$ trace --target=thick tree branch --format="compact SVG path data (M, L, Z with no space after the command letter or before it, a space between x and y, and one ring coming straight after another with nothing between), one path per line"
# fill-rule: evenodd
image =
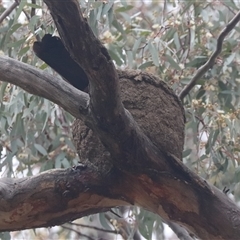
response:
M129 112L124 109L121 102L118 77L117 72L106 50L92 32L89 26L81 13L78 1L74 0L63 0L60 4L52 0L45 0L54 20L60 34L62 40L65 44L71 55L84 70L90 83L90 114L88 119L92 119L86 123L95 131L98 132L101 140L108 148L110 152L114 157L115 164L127 170L134 169L137 171L145 171L148 169L155 169L160 166L167 171L169 166L160 161L156 161L159 155L164 159L163 154L160 149L157 149L141 131ZM148 159L148 150L153 148L152 160ZM125 159L132 157L128 164L125 164ZM136 152L134 149L138 149ZM138 157L140 154L141 158Z
M96 174L96 172L87 167L75 167L75 168L64 170L51 170L35 176L19 179L1 178L0 185L0 231L9 231L40 227L47 227L61 224L87 215L109 210L113 207L119 205L127 205L125 201L119 199L120 197L111 193L106 194L109 186L108 182L103 182L102 178ZM108 181L115 182L114 178ZM104 197L101 193L106 193Z
M6 57L0 57L0 81L8 82L20 87L26 91L32 94L43 97L57 104L62 107L67 111L77 118L82 118L86 113L88 106L89 99L89 95L85 93L78 90L63 80L55 76L46 73L28 65L10 58Z
M3 178L0 182L0 231L15 230L37 227L44 227L58 225L75 219L84 216L98 212L109 210L111 207L132 204L137 205L162 216L166 219L172 219L196 233L203 239L238 239L240 232L240 210L234 205L230 199L215 188L211 188L211 192L203 190L200 183L198 186L190 182L184 182L180 180L163 173L155 174L154 181L146 175L134 175L124 174L115 169L109 174L107 178L102 178L95 170L87 166L80 166L72 169L64 170L52 170L33 177L21 179L15 179Z
M5 211L8 221L3 217L0 222L7 230L15 228L16 219L13 217L17 214L19 222L24 219L30 224L28 219L32 220L34 216L40 217L42 211L48 222L43 219L33 226L46 226L58 224L73 218L89 214L106 208L128 203L137 205L158 214L167 220L172 220L186 227L203 239L237 239L240 235L240 211L233 202L217 189L210 186L202 179L188 169L172 154L146 136L135 121L130 113L123 108L119 94L119 86L117 73L105 49L94 36L81 14L77 1L73 0L56 1L52 0L45 0L51 12L62 39L76 61L84 70L90 82L90 111L85 114L78 115L76 111L80 105L86 110L88 101L88 95L72 89L68 84L61 82L62 87L51 81L47 83L48 77L38 78L37 86L27 85L30 80L34 82L35 69L30 68L25 76L28 81L21 80L21 87L30 92L48 98L64 107L76 116L82 116L85 121L95 132L111 154L105 155L112 164L110 170L105 174L99 173L99 169L92 171L90 161L86 168L78 168L64 172L64 176L56 175L52 178L38 178L38 184L33 185L38 191L37 185L50 190L44 194L46 200L41 203L43 195L39 196L37 192L31 197L27 190L33 179L25 185L21 185L21 180L17 180L17 189L15 184L3 185L0 210ZM158 84L167 100L162 98L164 110L169 111L166 107L169 102L177 110L182 114L182 109L177 98L162 82ZM17 83L20 71L11 68L11 73L3 74L5 81ZM62 217L60 221L57 217L50 221L49 215L53 212ZM145 74L141 72L139 81L146 87L148 83L141 81ZM61 91L63 100L57 100L59 87ZM168 136L163 131L159 132L164 141ZM5 68L10 69L9 61L2 69L2 60L0 72ZM163 117L162 121L166 121L164 126L170 124L169 120ZM74 216L72 211L68 212L67 208L79 212ZM27 199L34 200L30 205L26 205ZM52 204L53 211L49 206L45 208L45 203ZM183 118L181 114L179 124L183 125ZM78 102L83 96L85 101L81 104ZM82 199L89 199L88 206ZM53 201L49 201L48 196L53 196ZM58 197L61 202L54 202ZM35 206L39 210L36 215ZM30 225L21 225L27 227L34 227ZM88 192L92 197L87 198ZM50 97L50 93L57 96ZM18 209L12 213L11 209ZM67 214L61 216L62 211ZM68 95L74 94L74 98ZM47 209L49 216L45 213Z
M211 55L207 62L197 70L195 74L188 84L186 85L180 93L179 96L179 97L182 101L184 98L196 84L197 81L213 66L218 55L221 53L222 47L223 42L225 38L228 34L236 25L240 20L240 10L236 15L226 26L221 32L219 35L219 37L217 39L217 44L216 49Z
M127 174L127 183L131 178L131 184L135 185L136 189L141 188L141 194L145 193L150 196L150 201L146 201L147 197L143 199L138 193L135 197L133 204L141 206L151 211L155 211L165 218L179 222L200 237L205 239L236 238L240 233L240 218L237 217L240 211L226 196L210 186L180 163L178 159L164 150L156 147L141 130L134 120L129 112L124 110L119 95L119 86L117 73L105 49L95 37L87 23L82 16L78 2L74 0L64 0L60 3L52 0L43 0L48 6L60 34L61 38L71 55L84 70L90 83L90 114L87 123L98 135L111 154L112 161L116 167ZM228 211L221 212L221 208L228 208L234 218L229 218ZM227 234L222 224L230 230ZM206 225L206 213L208 216L208 225ZM126 183L121 178L122 186ZM176 99L172 99L173 102L177 103ZM181 221L178 220L181 214ZM135 184L137 179L139 184ZM210 210L211 214L207 214Z
M74 0L67 0L61 1L61 4L56 4L56 2L51 0L44 0L50 11L56 25L61 38L63 42L73 58L83 69L87 75L90 85L90 93L91 97L90 101L91 111L93 111L95 116L99 117L95 119L97 122L105 119L108 124L118 125L118 114L123 114L124 110L119 96L120 96L119 84L117 72L111 59L106 49L94 35L86 20L83 18L78 1Z
M103 211L111 207L128 203L137 205L156 213L166 219L170 219L178 222L186 227L202 238L207 239L236 239L240 234L240 211L233 202L218 190L213 188L189 170L171 155L158 155L158 150L149 142L145 142L146 151L144 157L140 154L128 170L127 174L118 171L111 174L104 180L102 175L97 177L95 172L88 168L79 172L68 170L54 170L32 178L15 180L7 179L1 179L1 209L0 230L12 230L54 225L96 212ZM51 89L51 95L59 87L57 83L52 83L51 77L40 72L31 66L29 71L26 64L18 64L10 59L11 70L8 65L3 65L7 68L1 68L1 76L6 81L17 84L32 93L51 98L45 89ZM128 151L127 155L123 157L121 166L127 165L132 153L130 149L137 149L133 145ZM141 171L137 166L146 160L150 161ZM61 90L62 97L65 101L69 92L63 89ZM27 74L21 76L21 71L17 71L17 67L24 67ZM66 100L77 108L77 94L75 100ZM0 68L4 63L3 59L9 63L7 58L1 58ZM64 86L68 89L68 84L60 81ZM18 81L20 76L27 80ZM155 163L155 169L151 162ZM39 219L36 223L34 218ZM61 209L64 203L65 208Z

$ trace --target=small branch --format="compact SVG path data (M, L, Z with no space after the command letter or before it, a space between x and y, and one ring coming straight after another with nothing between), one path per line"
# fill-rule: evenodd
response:
M30 20L30 16L28 15L27 10L26 12L23 8L22 11L28 20L29 21ZM21 0L15 0L15 2L19 5L21 2Z
M95 240L93 238L88 235L82 233L72 228L66 226L62 226L62 228L67 229L67 230L75 232L80 238L84 237L90 240Z
M188 85L187 84L181 92L180 91L179 97L182 101L184 98L196 84L197 81L213 66L218 55L221 53L222 47L223 42L228 33L233 29L240 20L240 10L236 15L226 26L221 32L217 40L217 44L216 49L212 54L206 63L198 69L193 77L190 81Z
M74 223L69 223L67 224L78 226L80 227L93 229L97 231L100 231L108 233L117 234L119 233L115 230L109 230L93 226L89 225L75 223L73 222Z
M30 14L31 18L30 17L29 22L32 17L33 18L36 14L36 10L35 7L31 7L31 11ZM37 33L35 36L38 42L39 40L40 42L40 37ZM32 0L32 4L36 5L34 4L36 4L36 0ZM34 31L38 30L37 29L36 25L35 27L34 25Z
M109 216L110 215L106 213L105 216L106 218L113 227L114 228L118 227L119 229L118 228L118 233L121 235L124 240L129 239L129 236L127 228L126 230L124 223L123 225L123 221L122 224L117 223L117 224L111 220L114 220Z
M2 23L5 18L19 5L17 1L15 1L12 5L3 12L0 17L0 23Z
M35 16L36 15L36 11L35 7L31 7L31 14L30 12L31 18ZM32 0L32 4L36 4L36 0Z
M0 57L0 80L6 82L11 83L20 87L26 91L30 93L38 96L43 97L57 104L63 108L77 118L83 118L86 114L86 110L88 107L89 95L83 92L78 90L71 85L65 81L59 78L39 70L38 69L23 63L7 57Z

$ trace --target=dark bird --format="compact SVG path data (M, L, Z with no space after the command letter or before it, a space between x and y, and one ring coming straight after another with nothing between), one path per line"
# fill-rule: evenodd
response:
M46 34L41 41L34 42L33 46L33 50L38 57L47 64L59 74L66 80L76 88L82 91L87 91L89 82L86 74L82 68L72 58L59 37L53 36L50 34Z

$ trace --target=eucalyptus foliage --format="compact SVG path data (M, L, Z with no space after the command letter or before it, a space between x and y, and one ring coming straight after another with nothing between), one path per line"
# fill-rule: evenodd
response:
M217 39L219 34L240 8L239 1L173 1L169 0L161 1L91 1L80 0L83 12L93 31L101 40L107 48L117 68L141 69L155 74L168 83L174 90L178 94L184 86L188 84L196 70L206 62L210 55L216 48ZM186 138L183 159L186 165L210 182L221 189L227 187L237 202L240 198L240 136L239 132L240 124L240 70L240 56L239 49L240 27L236 26L225 39L221 53L216 60L215 64L197 83L183 101L186 113ZM0 83L0 125L1 157L0 162L1 176L15 177L29 175L53 168L67 168L77 163L78 159L71 140L71 124L74 118L57 106L46 100L30 94L11 84ZM45 5L39 0L24 0L3 20L0 26L0 45L1 55L6 55L55 74L47 65L35 57L32 50L33 42L49 33L57 35L56 29ZM138 229L145 238L150 239L163 233L163 226L161 220L154 215L134 207L130 209L115 210L124 217L125 229L130 239ZM119 219L114 225L104 214L99 214L98 218L99 224L106 228L121 230ZM2 1L0 5L0 15L13 3ZM131 223L126 224L126 219L132 219ZM59 229L59 236L64 233ZM84 220L91 222L90 218ZM113 219L118 217L111 215Z

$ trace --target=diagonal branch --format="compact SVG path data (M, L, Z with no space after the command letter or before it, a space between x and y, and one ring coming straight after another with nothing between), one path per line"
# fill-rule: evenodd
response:
M180 93L179 96L179 97L182 101L184 98L196 84L197 81L213 66L218 55L221 53L222 47L223 42L225 38L228 34L236 25L240 20L240 10L235 16L226 26L221 32L219 35L219 37L217 39L217 44L216 49L211 55L207 62L197 70L195 74L188 84L189 85L186 85Z
M90 106L95 115L98 115L98 119L107 119L108 123L117 124L117 116L114 115L114 112L123 114L124 110L120 98L119 84L117 72L111 59L106 49L94 35L86 20L84 19L80 9L79 2L76 0L63 0L60 5L58 2L51 0L44 0L50 11L58 30L61 39L75 61L82 67L86 74L90 83Z
M11 4L13 5L11 5L1 14L0 19L0 23L2 23L5 18L10 14L11 14L11 12L20 4L16 1L15 1Z
M96 204L106 207L120 205L128 203L140 206L161 216L165 219L174 221L189 229L203 239L237 239L240 235L240 211L234 203L218 190L210 186L203 180L184 166L174 155L170 153L161 145L157 145L146 136L129 112L124 110L120 99L117 73L106 50L94 36L81 14L77 0L45 0L53 16L63 42L76 62L82 67L90 82L90 104L88 109L88 95L77 90L60 80L55 82L49 75L43 75L39 78L39 71L24 64L19 64L7 58L1 58L0 66L1 80L13 83L34 94L45 97L57 103L76 116L83 117L84 119L97 135L92 135L86 148L90 148L95 136L99 137L109 151L110 155L103 152L100 164L105 164L104 158L109 158L114 167L104 174L95 169L91 169L92 164L87 165L79 172L75 172L62 176L54 176L54 170L51 177L55 177L50 181L44 177L38 180L36 186L48 189L55 199L60 195L60 202L48 201L49 194L44 194L43 198L37 194L35 190L32 204L26 205L25 199L29 199L29 194L22 190L18 195L18 189L25 180L19 180L17 185L13 184L12 188L13 192L6 186L0 193L0 210L4 203L3 211L7 212L5 219L0 220L0 224L6 224L6 219L10 220L18 214L18 218L11 222L11 228L16 227L15 222L21 222L24 216L28 221L34 220L34 216L41 217L41 211L47 212L49 221L54 209L46 209L45 203L52 204L61 216L62 208L71 210L59 222L53 221L44 222L41 218L39 223L43 226L62 223L66 219L77 217L73 215L78 207L82 209L81 200L88 204L87 200L95 201L96 205L86 206L87 210L97 211ZM180 103L168 88L162 86L162 91L166 99L161 98L163 104L160 110L173 114L175 109L182 113ZM7 205L15 192L15 201L21 205L12 213L11 208L15 204ZM158 129L159 133L164 142L168 136ZM86 111L81 114L77 113L80 106ZM183 116L178 115L181 121L175 123L183 124ZM162 116L162 122L166 121L166 126L170 121ZM174 107L171 111L167 107L168 102ZM86 194L90 192L94 195L91 200ZM34 215L36 206L40 212ZM9 196L10 193L10 198L3 198L2 195ZM131 94L131 90L127 89L126 93ZM25 189L29 189L29 185L25 184ZM27 71L25 76L21 70ZM138 78L137 84L142 80ZM19 81L20 74L23 78ZM143 90L147 89L145 84ZM18 66L22 67L19 71Z
M44 0L48 7L51 13L63 42L66 47L69 51L72 57L83 69L88 77L90 89L90 106L89 117L92 120L87 123L98 135L101 140L107 148L110 153L113 154L115 163L119 165L123 163L127 156L132 156L128 163L136 169L142 169L142 165L155 168L160 165L164 165L164 169L169 167L164 163L149 161L143 157L148 155L146 146L150 145L155 148L154 156L158 155L162 156L161 150L158 150L141 131L129 112L125 111L121 102L119 86L119 80L117 72L110 58L106 49L94 35L86 21L83 17L77 0L64 0L60 3L52 0ZM138 168L135 164L138 158ZM142 155L141 161L137 156ZM134 147L138 148L138 151L134 151ZM129 167L125 165L126 170Z
M43 97L57 104L62 107L67 111L77 118L82 118L86 114L86 110L88 107L89 95L85 93L78 90L63 80L59 78L52 75L48 74L33 67L23 63L7 57L0 57L0 80L11 83L20 87L29 93L34 94L38 96Z

